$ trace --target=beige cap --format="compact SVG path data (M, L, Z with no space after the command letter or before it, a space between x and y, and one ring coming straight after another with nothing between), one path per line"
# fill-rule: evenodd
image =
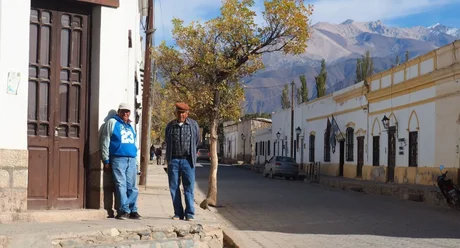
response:
M126 103L120 103L119 107L117 108L120 110L131 110L130 105Z

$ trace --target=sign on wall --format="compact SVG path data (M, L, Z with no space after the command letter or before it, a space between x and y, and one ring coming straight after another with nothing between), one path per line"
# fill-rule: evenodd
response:
M10 72L8 73L7 86L7 94L17 95L18 90L21 77L21 76L20 72Z

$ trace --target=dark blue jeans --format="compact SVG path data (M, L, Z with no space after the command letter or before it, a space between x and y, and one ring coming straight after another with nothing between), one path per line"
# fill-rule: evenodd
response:
M118 198L119 206L118 212L124 212L126 213L137 212L137 205L138 191L136 183L137 171L137 163L135 158L123 157L112 157L110 160L112 164L113 176L115 184L116 197Z
M174 208L174 215L182 219L185 217L193 218L195 213L194 202L194 195L195 173L195 168L191 166L191 161L184 159L172 159L168 164L168 174L169 186ZM184 211L181 199L180 182L181 178L183 185L186 205L185 212Z

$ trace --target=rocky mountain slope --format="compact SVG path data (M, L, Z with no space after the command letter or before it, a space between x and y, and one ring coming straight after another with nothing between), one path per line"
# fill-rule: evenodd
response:
M246 106L245 111L249 113L262 112L270 113L281 109L280 98L282 87L294 80L297 86L300 87L299 75L306 74L310 98L316 98L316 93L314 87L314 78L319 72L321 59L326 59L328 76L327 85L327 92L332 92L348 86L354 83L355 79L356 58L361 57L368 49L374 59L374 68L376 73L387 69L394 65L397 55L403 63L405 56L405 52L409 51L409 57L413 58L460 39L460 29L437 24L427 27L414 27L408 28L388 27L380 21L370 22L356 22L352 20L347 20L338 25L320 22L312 26L312 33L306 53L298 56L286 56L281 53L274 53L263 57L266 69L249 78L246 79Z

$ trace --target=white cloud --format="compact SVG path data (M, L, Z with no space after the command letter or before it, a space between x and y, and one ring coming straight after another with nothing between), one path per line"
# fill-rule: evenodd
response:
M352 19L356 21L363 21L390 20L415 14L427 12L436 8L442 7L451 3L458 2L458 0L319 0L311 3L314 4L314 10L312 18L312 23L321 22L340 23L348 19Z
M460 0L321 0L309 1L304 2L314 4L314 12L312 18L312 24L319 22L324 22L339 23L349 19L360 21L390 20L415 14L427 12L436 8L445 6L451 3L460 2ZM211 16L218 14L221 4L221 0L155 0L155 25L157 29L155 35L156 45L162 40L171 40L171 21L174 16L183 20L187 23L193 20L205 20ZM263 8L262 4L264 0L255 0L256 4L254 8L259 14ZM260 15L256 18L256 23L261 23L262 19Z

